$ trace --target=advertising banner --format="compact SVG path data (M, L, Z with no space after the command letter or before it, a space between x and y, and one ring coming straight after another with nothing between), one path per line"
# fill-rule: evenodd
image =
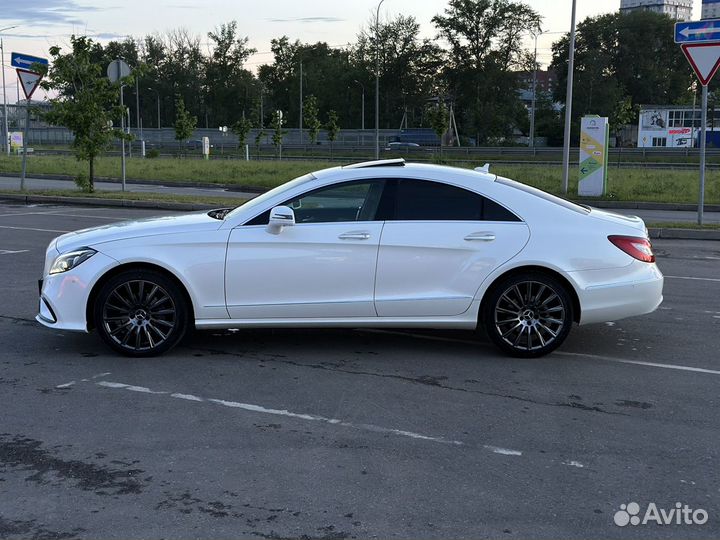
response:
M581 119L581 132L580 147L578 195L583 196L602 196L606 193L609 126L608 117L586 116Z

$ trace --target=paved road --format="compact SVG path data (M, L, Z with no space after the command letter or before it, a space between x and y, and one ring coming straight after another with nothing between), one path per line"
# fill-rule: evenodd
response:
M216 197L253 198L258 193L233 191L221 188L196 188L179 186L175 184L167 186L152 184L129 184L125 185L129 192L149 192ZM648 223L669 222L689 222L696 223L698 213L690 211L634 210L619 209L614 211L629 215L638 215ZM76 189L75 183L71 181L47 179L27 179L27 189L33 190L52 189ZM19 179L11 177L0 177L0 189L15 189L19 187ZM97 190L120 191L122 185L112 182L96 182ZM704 223L720 223L720 212L704 212Z
M653 314L616 323L575 328L562 350L538 361L502 358L485 340L464 332L409 332L253 330L198 333L166 357L133 361L110 354L95 335L80 335L40 328L33 320L44 247L58 232L149 213L143 210L2 205L0 209L0 272L4 281L0 320L0 367L0 538L320 538L707 538L720 536L718 386L720 379L720 242L656 241L660 266L667 277L664 304ZM650 502L669 512L677 501L709 513L706 525L614 525L614 513L630 501L640 503L642 516Z

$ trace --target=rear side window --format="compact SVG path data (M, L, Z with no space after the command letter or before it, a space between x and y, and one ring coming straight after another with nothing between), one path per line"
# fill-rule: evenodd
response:
M518 217L508 210L497 203L478 194L465 189L438 182L419 180L399 180L395 188L395 205L392 219L399 220L449 221L520 221Z

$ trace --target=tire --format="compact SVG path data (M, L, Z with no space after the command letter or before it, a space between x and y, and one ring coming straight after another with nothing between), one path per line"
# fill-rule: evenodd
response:
M540 272L526 272L510 276L494 285L487 294L483 306L483 323L488 336L498 348L510 356L529 358L546 355L561 345L567 337L571 329L573 320L573 303L565 285L551 276Z
M99 291L93 309L95 327L103 340L114 350L124 355L132 357L147 357L163 354L176 345L184 337L189 325L189 311L186 298L182 290L174 281L163 274L152 270L128 270L110 278Z

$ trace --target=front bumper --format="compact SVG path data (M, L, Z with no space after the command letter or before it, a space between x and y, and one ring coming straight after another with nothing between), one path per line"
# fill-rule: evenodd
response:
M108 256L98 252L72 270L61 274L47 275L39 282L40 295L39 310L36 321L47 327L72 331L88 331L87 310L88 300L93 287L101 276L119 263Z

